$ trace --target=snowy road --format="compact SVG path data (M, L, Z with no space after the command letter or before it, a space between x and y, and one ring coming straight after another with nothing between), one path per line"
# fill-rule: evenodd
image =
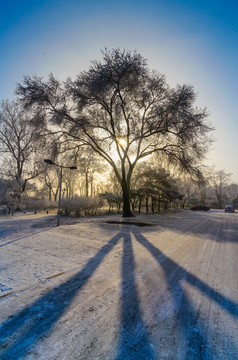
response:
M55 218L51 216L35 215L0 219L0 359L24 359L131 360L238 360L238 213L228 214L221 211L189 212L142 216L126 220L154 225L142 227L125 224L113 224L106 221L122 221L121 216L99 217L80 219L63 219L61 227L55 227Z

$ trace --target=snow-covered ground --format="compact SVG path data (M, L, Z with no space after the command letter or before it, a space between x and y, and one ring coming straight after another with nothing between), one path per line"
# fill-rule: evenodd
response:
M221 211L197 212L187 211L173 214L141 215L131 219L124 219L118 215L79 219L63 218L60 227L56 227L55 215L27 215L0 218L0 359L60 359L95 360L99 359L118 360L238 360L238 213L228 214ZM107 221L148 223L153 226L140 227L133 224L114 224Z

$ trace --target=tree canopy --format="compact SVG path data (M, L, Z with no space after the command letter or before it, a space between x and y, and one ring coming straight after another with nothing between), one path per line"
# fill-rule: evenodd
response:
M188 85L179 85L175 88L171 88L167 83L164 76L149 70L145 59L139 53L116 49L102 51L103 61L93 61L88 71L81 72L75 80L67 79L64 83L60 83L52 74L47 81L37 76L25 76L22 84L18 84L16 92L27 107L45 112L45 119L47 127L61 134L65 140L73 142L74 146L83 146L90 147L109 163L122 187L124 216L132 216L129 199L131 176L138 161L156 152L160 152L174 164L182 170L197 176L201 176L198 165L205 155L210 141L209 134L211 127L207 121L207 111L194 106L196 95L192 86Z

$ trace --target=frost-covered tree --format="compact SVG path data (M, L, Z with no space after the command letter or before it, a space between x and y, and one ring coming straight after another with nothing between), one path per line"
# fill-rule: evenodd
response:
M39 112L34 112L29 109L27 110L22 108L20 104L16 102L2 101L0 109L0 151L1 155L0 173L4 178L15 179L16 207L20 207L22 193L24 192L28 181L35 178L42 170L43 162L38 160L38 156L40 152L39 148L43 148L42 144L44 140L43 135L43 128L40 126L33 126L36 120L39 124L42 117Z
M225 201L224 201L226 197L225 194L225 190L228 185L229 185L230 181L231 174L227 173L223 170L218 170L220 171L216 171L212 177L212 181L214 189L215 194L217 199L218 207L220 209L224 207L225 203Z
M164 76L150 71L144 58L136 52L123 51L117 49L103 51L103 61L93 61L88 71L81 72L75 80L68 79L63 85L51 75L47 82L36 76L31 77L25 76L23 83L17 86L17 93L24 102L26 107L42 108L47 114L46 119L65 135L70 137L73 141L91 148L103 158L112 167L121 186L123 197L123 216L133 216L130 207L130 185L132 175L138 161L156 152L162 152L172 162L185 171L198 175L198 164L202 159L208 147L209 142L208 133L211 129L207 121L207 111L194 106L196 95L191 85L184 85L170 88L166 81Z

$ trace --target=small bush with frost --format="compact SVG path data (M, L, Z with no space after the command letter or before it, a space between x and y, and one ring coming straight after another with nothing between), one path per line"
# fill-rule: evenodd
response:
M92 215L96 214L98 209L103 206L103 200L97 197L92 198L86 197L73 196L75 197L67 199L62 199L61 206L62 211L67 215L69 215L72 213L77 214L75 215L79 216L84 212L86 216L87 215Z
M38 211L41 210L48 210L55 209L58 207L58 203L54 201L45 200L45 199L30 198L26 198L22 203L22 207L25 209Z

